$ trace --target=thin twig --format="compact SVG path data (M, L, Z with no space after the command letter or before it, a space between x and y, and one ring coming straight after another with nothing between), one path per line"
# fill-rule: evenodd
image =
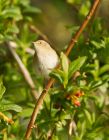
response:
M56 124L50 133L48 137L48 140L52 140L52 138L54 134L56 129Z
M36 90L35 89L35 85L28 70L27 69L24 65L20 58L13 47L12 48L13 42L9 41L11 42L6 43L8 44L8 47L12 55L18 64L19 67L22 73L24 78L25 78L25 80L31 89L32 94L35 99L38 99L38 94Z
M49 40L47 36L39 30L36 26L32 25L28 26L30 27L30 30L37 34L46 41L49 42Z
M34 124L38 113L42 105L44 99L49 89L52 85L54 82L53 78L52 80L51 78L48 83L42 93L37 101L36 105L35 106L34 110L29 123L28 126L25 137L27 139L29 139L30 135L31 135L32 127ZM74 46L78 39L81 34L87 25L91 18L94 14L100 2L100 0L95 0L93 5L92 6L92 7L89 12L87 16L82 24L79 29L71 40L65 53L66 55L67 56L68 56Z
M35 52L34 49L33 49L29 47L25 49L25 52L31 54L33 56ZM16 43L12 41L10 41L11 45L12 48L16 49L18 47Z
M1 118L8 123L13 124L15 122L13 120L9 118L4 114L1 112L0 113L0 118Z
M97 8L101 0L95 0L95 1L91 9L86 17L84 21L74 36L71 40L65 53L67 56L68 56L71 51L73 47L77 41L79 37L85 28L92 17L94 15Z
M43 103L44 98L49 89L52 85L54 83L54 79L50 79L48 82L48 83L43 91L40 96L36 104L33 112L31 118L30 122L29 122L26 134L25 138L26 136L26 139L30 139L29 138L31 134L32 129L34 125L33 125L36 119L38 113Z

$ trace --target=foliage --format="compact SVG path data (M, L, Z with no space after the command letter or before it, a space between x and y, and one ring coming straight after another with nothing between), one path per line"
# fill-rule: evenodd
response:
M109 33L107 29L104 25L105 21L100 17L91 21L90 25L86 28L84 33L83 33L71 53L68 59L64 53L60 53L60 57L61 69L54 69L50 74L51 78L55 78L56 82L53 87L49 90L49 94L45 98L43 106L41 110L36 121L37 125L37 128L34 128L32 133L31 140L45 140L49 139L56 140L73 140L109 140L109 130L108 132L109 125L109 97L108 93L109 83ZM39 8L32 6L29 0L0 0L0 140L23 140L27 127L29 121L35 104L31 94L31 90L25 81L23 76L20 72L19 68L16 61L12 57L7 45L7 41L13 41L16 45L16 52L20 57L22 61L29 71L31 75L33 80L36 84L36 90L41 86L41 81L39 77L35 76L35 73L32 68L32 61L33 57L31 53L27 53L27 48L32 49L32 42L38 39L39 35L38 33L34 33L29 27L34 24L33 18L38 18L37 15L44 14ZM80 9L77 15L78 19L81 21L84 19L87 13L92 2L91 0L85 1L85 3L81 0L66 0L67 3L75 6ZM73 36L76 31L78 26L71 26L67 25L67 29L71 31Z

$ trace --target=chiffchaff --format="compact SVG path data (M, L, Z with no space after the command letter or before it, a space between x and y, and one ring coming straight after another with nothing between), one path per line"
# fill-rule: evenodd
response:
M35 49L35 53L34 58L33 62L34 60L35 69L40 72L43 77L47 80L49 79L49 74L52 70L53 69L56 67L59 61L58 55L57 55L56 51L52 48L51 47L46 41L42 40L37 40L39 41L33 42Z

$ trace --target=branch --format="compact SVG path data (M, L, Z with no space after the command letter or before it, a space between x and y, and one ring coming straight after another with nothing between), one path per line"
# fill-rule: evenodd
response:
M32 115L29 123L28 126L25 137L26 139L30 139L29 138L31 134L32 129L34 124L39 111L43 103L43 101L50 87L51 87L55 80L51 79L47 82L49 83L45 86L45 88L37 101ZM67 56L68 56L75 44L83 31L94 14L100 2L100 0L95 0L94 3L91 8L87 16L82 24L74 36L71 40L65 53L66 55Z
M30 30L37 34L46 41L49 42L49 40L47 36L39 30L36 26L32 25L28 26L30 27Z
M48 140L52 140L52 138L56 129L56 124L50 133L48 137Z
M75 44L75 42L76 44L79 37L85 28L92 17L94 15L97 8L101 0L95 0L94 4L93 5L85 19L80 27L74 36L71 40L65 53L67 56L68 56L72 49Z
M8 44L8 47L11 53L18 64L19 67L25 79L25 80L31 89L32 94L35 99L38 99L38 94L36 90L35 89L35 85L33 81L29 72L22 62L20 58L13 47L14 43L16 45L15 43L10 41L11 42L6 43Z
M33 56L34 56L35 51L33 50L35 49L33 49L29 47L25 49L25 52ZM18 47L16 43L12 41L10 41L11 43L11 47L15 49Z
M4 114L1 112L0 113L0 118L4 118L2 119L4 120L8 123L13 124L15 122L13 120L9 118Z

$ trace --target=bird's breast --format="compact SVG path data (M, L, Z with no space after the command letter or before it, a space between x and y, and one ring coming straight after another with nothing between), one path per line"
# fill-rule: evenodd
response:
M57 54L54 53L50 54L50 53L47 55L43 54L45 55L40 55L38 56L39 62L39 66L41 70L41 74L42 73L44 77L48 79L49 75L49 74L51 71L51 70L55 68L58 63L58 58Z

